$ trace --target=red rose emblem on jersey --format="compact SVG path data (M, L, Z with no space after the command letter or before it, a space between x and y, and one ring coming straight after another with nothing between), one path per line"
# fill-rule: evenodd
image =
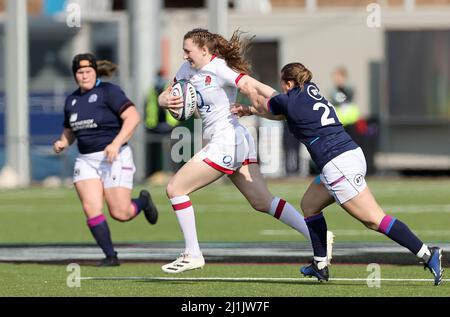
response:
M205 81L205 85L208 86L211 84L212 80L211 76L207 75L209 76L206 76Z

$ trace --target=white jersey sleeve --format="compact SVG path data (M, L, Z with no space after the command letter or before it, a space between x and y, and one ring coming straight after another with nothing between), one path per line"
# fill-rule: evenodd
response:
M228 86L237 87L237 85L239 81L245 74L241 74L233 70L223 61L222 63L218 63L217 68L217 72L216 74L218 79L221 86Z
M192 76L190 64L188 61L185 61L181 66L177 72L174 79L176 81L184 79L185 80L190 80L190 79Z

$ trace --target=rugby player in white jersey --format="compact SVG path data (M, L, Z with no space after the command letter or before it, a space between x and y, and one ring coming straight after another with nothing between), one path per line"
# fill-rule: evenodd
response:
M203 123L203 139L207 142L203 149L182 167L168 183L167 193L177 217L185 240L185 249L175 261L161 267L166 273L177 273L203 267L205 263L197 238L194 209L188 195L226 175L245 197L254 209L272 216L295 229L310 240L309 232L303 217L295 208L284 200L273 196L268 189L258 164L256 147L253 139L247 128L240 124L236 115L232 114L230 110L231 105L235 103L238 89L246 95L250 86L257 84L259 89L273 91L270 87L261 84L248 75L251 65L242 57L246 46L246 40L241 40L239 30L234 33L229 41L221 36L202 29L195 29L185 34L183 42L184 62L175 76L175 80L189 80L195 87L199 95L198 111ZM170 87L158 97L160 106L176 112L183 105L182 97L172 96Z

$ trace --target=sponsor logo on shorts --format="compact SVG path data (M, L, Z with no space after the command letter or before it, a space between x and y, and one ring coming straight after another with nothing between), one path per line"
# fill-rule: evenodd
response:
M233 160L231 156L227 155L228 156L224 156L223 159L223 163L227 166L229 166L231 164L232 160Z
M364 176L360 174L357 174L354 179L354 181L355 185L360 186L363 184Z
M76 168L74 171L74 177L78 177L80 174L80 169Z

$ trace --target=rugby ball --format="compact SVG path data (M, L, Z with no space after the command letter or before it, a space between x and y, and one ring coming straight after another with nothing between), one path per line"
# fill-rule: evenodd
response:
M180 80L173 83L172 88L171 95L176 96L183 96L183 107L178 110L178 112L170 112L172 116L176 119L180 121L184 121L190 118L194 113L197 106L197 94L196 90L190 81L186 80Z

